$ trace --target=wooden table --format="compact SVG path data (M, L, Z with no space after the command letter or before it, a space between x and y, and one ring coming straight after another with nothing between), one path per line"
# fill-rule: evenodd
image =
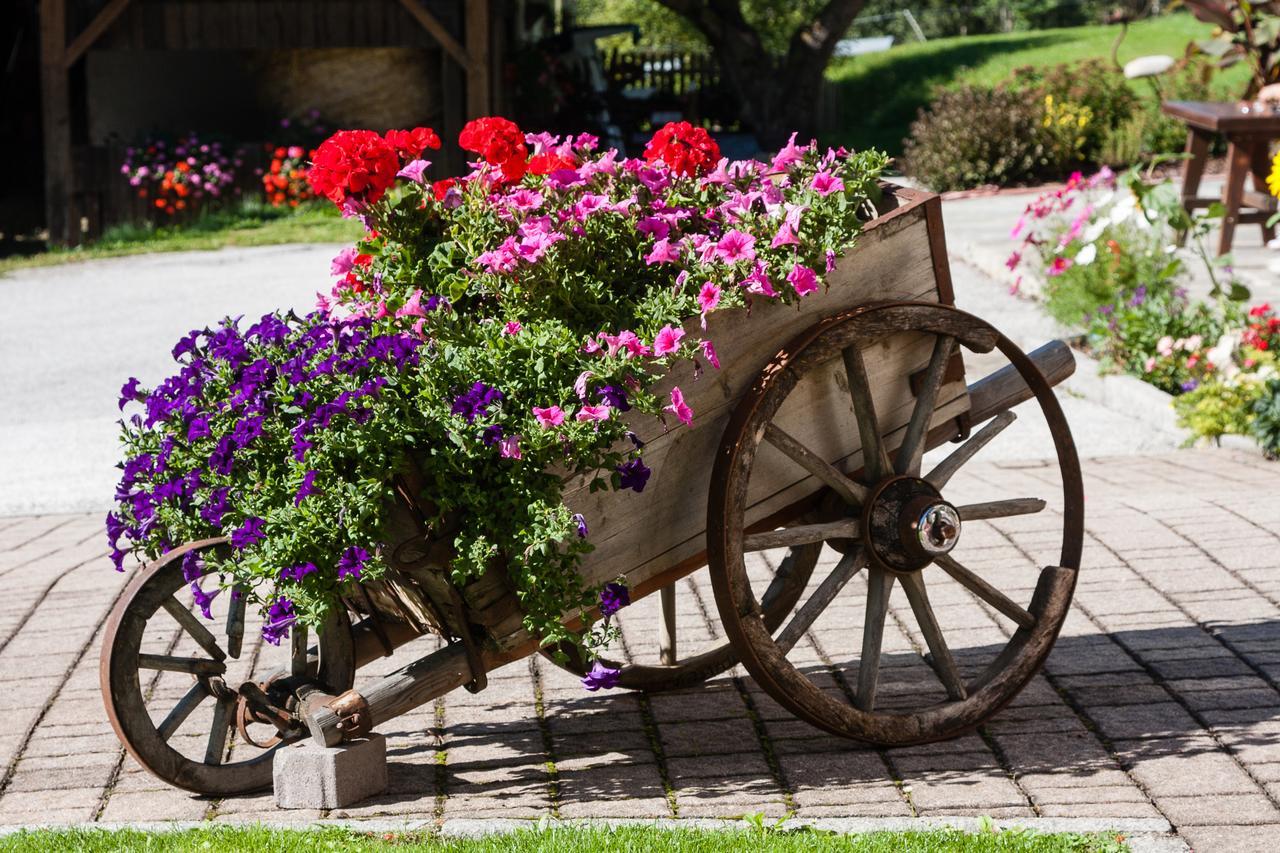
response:
M1219 238L1218 253L1225 254L1231 250L1236 225L1255 223L1261 225L1264 243L1274 237L1274 229L1264 224L1276 208L1276 201L1267 190L1266 179L1270 169L1270 142L1280 138L1280 113L1242 111L1238 103L1175 101L1167 101L1161 106L1164 112L1183 121L1189 127L1186 151L1189 156L1183 167L1182 200L1188 212L1221 201L1226 209ZM1223 135L1228 143L1228 173L1221 198L1201 197L1198 193L1212 138L1216 135ZM1253 178L1253 191L1244 190L1245 177L1250 173Z

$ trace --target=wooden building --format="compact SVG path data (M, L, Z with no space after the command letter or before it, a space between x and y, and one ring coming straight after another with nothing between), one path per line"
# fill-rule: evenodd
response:
M502 111L502 57L535 0L26 0L37 7L46 224L51 242L74 243L82 239L86 220L92 233L98 231L111 176L119 184L119 162L110 162L107 152L141 130L189 130L194 116L221 123L252 122L256 96L247 90L261 81L264 67L283 74L312 74L298 83L319 98L331 95L349 78L380 75L379 66L399 76L378 95L393 109L412 101L409 118L433 124L445 138L453 138L467 118ZM515 16L502 14L509 4L519 11Z

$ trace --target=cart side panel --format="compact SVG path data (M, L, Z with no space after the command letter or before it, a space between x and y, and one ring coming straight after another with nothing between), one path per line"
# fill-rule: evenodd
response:
M682 362L655 389L662 399L678 384L696 415L691 428L645 416L631 418L632 429L646 442L644 459L654 471L643 494L607 491L590 494L584 481L571 482L566 489L566 504L586 516L596 548L584 561L583 578L590 585L623 576L643 594L659 574L667 581L672 568L697 556L704 548L709 471L725 425L736 402L785 343L820 320L870 302L890 300L950 301L949 280L941 290L927 209L930 197L919 196L868 225L856 249L839 261L826 292L805 297L796 305L759 303L752 308L712 313L706 334L717 347L722 369L707 368L696 381L692 365ZM861 466L856 428L843 370L833 363L820 381L798 387L780 413L780 426L830 459L845 459L847 471ZM903 434L913 403L907 377L928 365L929 343L920 337L899 336L868 348L864 355L883 426ZM763 451L767 460L755 478L750 523L817 491L819 483L770 448ZM963 381L943 386L934 425L967 411ZM695 317L686 327L692 333L699 323Z

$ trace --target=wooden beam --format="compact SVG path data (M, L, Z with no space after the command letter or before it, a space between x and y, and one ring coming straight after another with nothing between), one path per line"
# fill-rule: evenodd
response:
M467 0L465 26L467 62L467 116L473 118L488 115L492 107L490 61L492 50L490 26L490 0Z
M465 49L449 32L437 18L418 0L398 0L401 4L456 62L465 68L470 66L470 60ZM472 7L476 4L475 0L470 0L466 4L468 8L468 19Z
M63 60L66 46L66 13L65 0L41 0L39 10L40 24L42 112L42 123L44 154L46 224L51 244L66 244L72 236L70 211L73 176L68 79Z
M65 51L63 59L64 70L68 70L105 32L125 10L132 0L111 0L97 15L91 22L70 44Z

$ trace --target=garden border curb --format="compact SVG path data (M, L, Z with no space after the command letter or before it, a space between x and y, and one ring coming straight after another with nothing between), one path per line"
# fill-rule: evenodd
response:
M480 838L521 829L558 827L645 826L666 829L751 829L742 819L692 818L596 818L568 819L452 818L439 822L427 819L373 819L321 819L309 821L163 821L82 823L63 825L40 824L0 826L0 838L31 830L132 830L156 833L258 824L271 829L304 830L336 827L374 833L398 833L432 831L446 838ZM970 816L905 817L794 818L785 822L785 828L806 827L845 834L884 831L914 831L951 828L974 833L988 826L1003 829L1025 828L1038 831L1066 833L1115 832L1124 834L1133 853L1182 853L1191 849L1164 818L1097 818L1041 817L994 819ZM766 827L773 822L765 818Z

